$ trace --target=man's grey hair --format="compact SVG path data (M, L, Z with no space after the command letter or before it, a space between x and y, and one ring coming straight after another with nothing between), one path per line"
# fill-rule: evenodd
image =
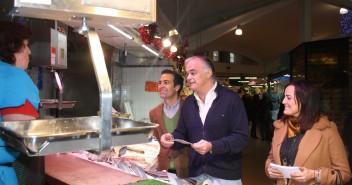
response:
M203 62L203 63L206 68L204 69L210 69L212 72L212 77L211 77L215 83L216 79L216 73L215 68L212 62L208 57L202 56L193 56L188 58L185 60L185 64L186 66L188 62L193 60L198 59Z

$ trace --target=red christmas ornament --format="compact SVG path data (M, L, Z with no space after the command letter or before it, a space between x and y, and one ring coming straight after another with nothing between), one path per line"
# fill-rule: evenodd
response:
M138 30L140 34L140 37L143 42L143 43L148 44L152 43L149 41L149 38L147 28L148 27L144 26L138 29Z
M159 52L161 50L163 46L162 43L162 39L160 38L155 38L153 43L155 50L156 48Z
M144 43L148 45L153 43L154 39L155 36L158 30L158 26L155 23L145 26L142 27L138 29L138 30L140 34L141 39Z
M172 52L171 53L170 48L166 48L168 49L163 50L164 58L170 58L171 59L177 56L177 53L176 52Z

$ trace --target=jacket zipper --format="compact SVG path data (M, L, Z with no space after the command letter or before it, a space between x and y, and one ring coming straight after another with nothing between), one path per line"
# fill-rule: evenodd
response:
M203 157L203 173L205 173L206 169L205 159L205 155L201 156ZM204 122L202 131L203 137L202 136L203 140L205 138L204 133L204 124L205 124Z

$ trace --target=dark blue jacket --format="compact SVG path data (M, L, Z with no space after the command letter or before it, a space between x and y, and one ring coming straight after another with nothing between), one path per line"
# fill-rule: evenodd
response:
M249 132L246 112L242 101L238 94L218 84L215 90L217 94L216 98L213 102L206 117L204 127L199 116L199 107L193 94L187 97L182 108L178 126L173 133L174 138L183 139L193 143L200 141L201 139L212 142L212 152L202 155L192 149L190 153L189 170L189 177L195 177L204 173L219 178L229 180L236 180L241 179L242 175L241 168L242 170L241 152L246 145L249 138L248 134ZM184 145L175 142L173 148L178 149L182 148Z

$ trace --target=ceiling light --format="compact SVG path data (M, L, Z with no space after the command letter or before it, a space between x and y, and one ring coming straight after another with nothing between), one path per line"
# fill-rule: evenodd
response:
M250 85L256 85L256 82L255 81L251 81L247 84Z
M170 42L169 38L167 38L162 41L163 45L163 47L166 47L164 48L171 46L171 40Z
M175 29L169 31L169 35L170 37L174 35L178 35L179 34L177 30Z
M229 77L229 79L238 79L238 80L242 78L240 77Z
M147 46L143 44L142 46L141 44L141 46L150 52L159 57L159 54L158 53Z
M348 13L348 10L345 8L340 8L340 14L344 14Z
M245 79L257 79L257 77L245 77Z
M172 45L170 49L171 52L173 53L177 51L177 47L173 45Z
M114 26L115 25L107 24L109 27L113 29L127 38L131 40L133 40L133 37L126 33L120 29Z
M240 29L240 25L238 25L235 31L235 35L242 35L242 32L243 34L241 27Z
M87 19L86 17L82 17L81 20L82 18L82 26L76 27L74 28L73 32L78 32L78 33L83 35L87 35L88 31L94 31L94 28L88 27L86 23ZM79 18L73 17L75 18L73 19L81 19Z

